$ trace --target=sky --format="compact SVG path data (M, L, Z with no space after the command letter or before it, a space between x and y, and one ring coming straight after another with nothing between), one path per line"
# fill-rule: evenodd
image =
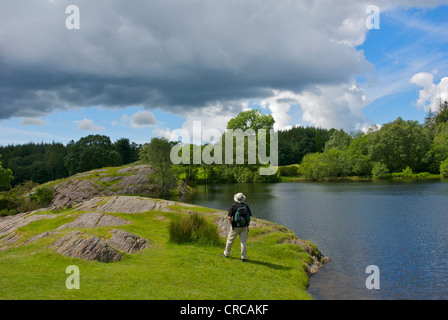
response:
M217 129L223 132L228 121L242 111L256 108L275 117L275 130L284 130L297 126L310 126L341 129L348 131L366 130L369 126L394 121L397 117L422 122L429 108L448 98L448 0L398 0L394 1L300 0L152 0L148 1L92 0L0 0L0 145L34 142L67 142L92 134L108 135L112 141L125 137L136 143L147 143L153 137L169 137L175 129L185 129L192 133L193 123L200 122L203 130ZM80 13L72 10L74 4Z

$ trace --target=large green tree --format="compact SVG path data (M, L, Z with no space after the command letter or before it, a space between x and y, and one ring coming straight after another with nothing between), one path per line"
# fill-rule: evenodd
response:
M423 171L426 169L424 160L426 157L431 143L429 131L416 121L406 120L399 118L391 123L384 124L379 131L369 134L369 156L372 161L384 163L391 172L400 172L408 166L414 171Z
M80 139L78 142L71 141L67 147L67 154L64 160L70 175L77 173L108 166L119 166L122 162L121 155L115 150L109 137L104 135L90 135Z
M448 122L440 122L435 128L434 138L431 144L429 156L431 161L430 160L431 171L437 172L440 167L441 162L448 158Z
M134 162L138 160L138 150L139 148L137 144L133 142L131 143L129 139L125 138L120 138L122 139L118 139L114 144L114 147L116 151L120 154L122 162L122 164L128 164Z
M254 109L255 110L250 110L239 113L236 117L232 118L227 124L227 129L234 129L232 130L240 129L243 131L250 129L254 130L256 132L260 129L264 129L268 131L272 129L274 125L275 121L272 115L264 115L260 110Z
M350 144L346 152L347 159L350 165L351 174L357 175L361 176L370 175L372 168L372 162L369 156L369 139L368 135L365 135L353 140Z

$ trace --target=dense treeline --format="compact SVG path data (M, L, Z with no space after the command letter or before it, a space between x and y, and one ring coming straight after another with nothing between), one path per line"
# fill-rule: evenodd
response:
M21 145L0 146L0 153L3 157L3 166L12 170L14 179L11 183L14 186L30 180L40 183L68 176L64 163L64 158L66 155L66 148L62 143L29 143Z
M375 126L370 128L366 134L360 133L353 136L346 133L342 130L335 131L325 145L324 152L308 153L303 159L297 173L307 179L316 179L352 176L395 177L422 177L440 173L444 176L448 176L448 101L440 105L436 113L429 111L424 124L420 124L416 121L399 118L392 122L385 124L379 129Z
M138 150L140 146L132 142L125 138L120 139L112 143L109 137L102 135L90 135L75 142L73 140L65 146L60 143L29 143L21 145L16 145L0 146L0 153L2 156L2 167L12 170L14 178L11 182L12 187L28 181L32 181L40 184L49 181L66 177L81 172L108 166L115 166L127 164L138 160Z
M278 132L278 160L282 175L300 175L308 179L315 179L352 176L365 176L384 177L392 175L408 175L416 173L448 175L448 102L444 102L434 111L430 110L423 124L413 121L399 118L378 128L374 126L366 133L347 133L342 130L307 127L298 127ZM108 166L118 166L134 162L142 158L144 147L123 138L112 143L109 137L102 135L90 135L77 141L72 141L65 146L60 143L31 143L20 145L0 146L0 154L2 158L0 165L0 188L4 190L28 181L40 183L62 178L81 172ZM245 163L228 165L207 164L203 161L199 164L189 164L174 166L174 172L188 183L235 182L265 182L278 181L279 176L264 176L259 174L260 163L248 164L246 140ZM264 115L258 110L244 111L228 122L227 129L253 130L256 136L259 129L273 129L274 121L271 115ZM196 148L202 154L206 148L213 149L210 154L213 158L216 150L210 145L190 145L191 158ZM221 150L224 157L225 150Z
M291 129L278 132L279 140L279 166L285 166L300 163L305 155L309 153L323 152L326 143L330 138L335 130L335 129L328 130L326 129L310 127L295 127Z

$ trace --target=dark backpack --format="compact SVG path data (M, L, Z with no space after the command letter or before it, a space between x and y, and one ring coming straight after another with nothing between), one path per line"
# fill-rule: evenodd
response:
M249 225L250 219L250 215L248 211L247 207L243 206L239 207L238 207L234 216L234 221L235 227L246 227Z

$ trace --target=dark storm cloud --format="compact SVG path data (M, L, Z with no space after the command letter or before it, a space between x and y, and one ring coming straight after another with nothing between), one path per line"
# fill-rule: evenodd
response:
M202 0L176 1L76 1L81 13L81 30L66 30L65 25L67 1L1 1L0 9L0 119L21 116L29 117L47 114L56 109L97 105L109 107L143 106L148 109L157 108L179 113L218 102L226 109L226 103L241 99L261 99L272 95L272 89L298 92L314 84L328 84L346 82L370 68L362 52L355 50L366 30L345 32L341 27L345 19L351 19L356 26L364 21L363 5L347 5L340 1L323 2L270 0L266 1L244 1L236 0L218 1Z

